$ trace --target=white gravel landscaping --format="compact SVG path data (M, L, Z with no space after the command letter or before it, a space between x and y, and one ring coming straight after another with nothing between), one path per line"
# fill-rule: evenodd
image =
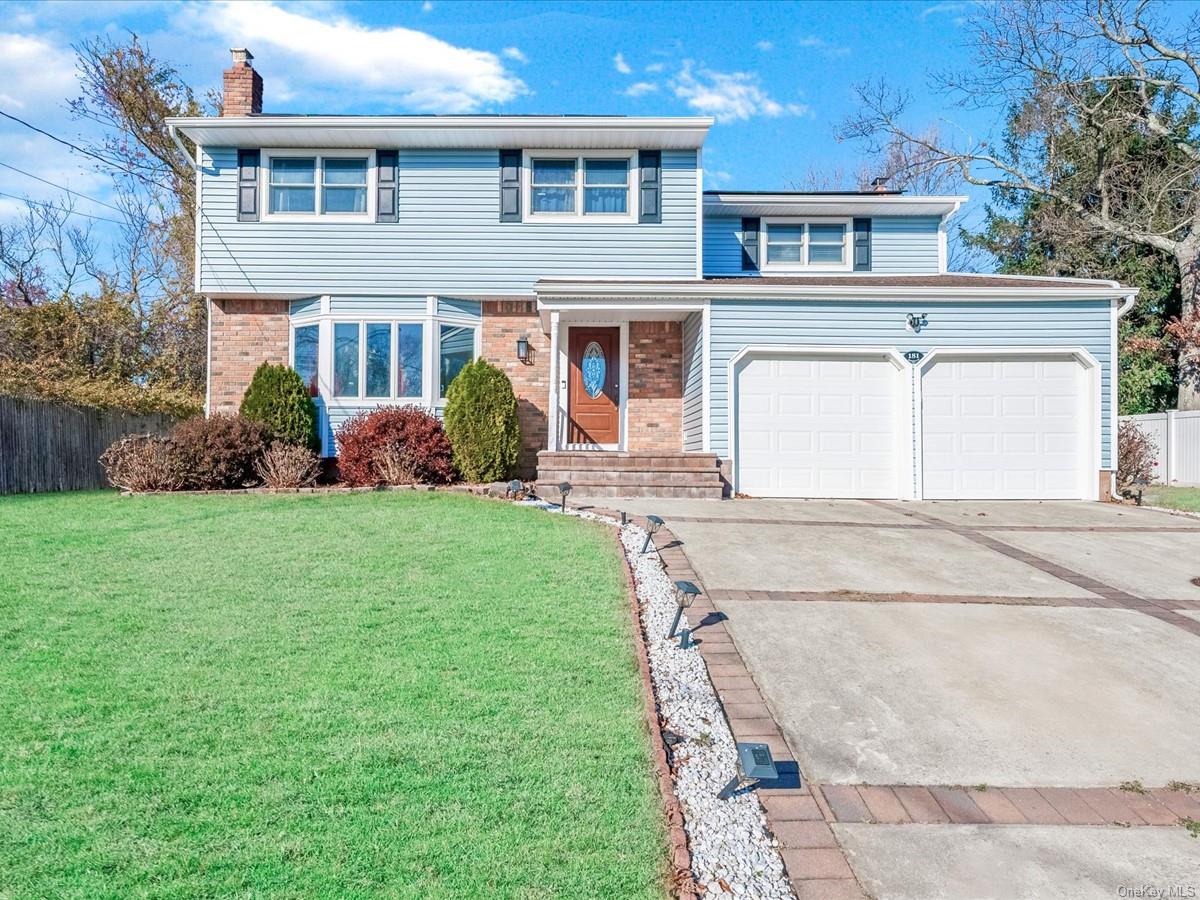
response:
M725 801L716 799L719 791L735 774L735 744L698 648L679 649L678 639L666 639L677 607L672 583L655 552L639 555L647 533L642 528L630 524L620 528L620 538L633 572L656 698L666 729L684 739L672 747L672 774L676 794L683 811L695 880L706 887L706 896L731 896L749 898L793 898L775 840L768 832L762 807L754 791L744 791ZM568 508L568 513L617 525L610 519ZM526 501L556 511L559 506L538 501Z

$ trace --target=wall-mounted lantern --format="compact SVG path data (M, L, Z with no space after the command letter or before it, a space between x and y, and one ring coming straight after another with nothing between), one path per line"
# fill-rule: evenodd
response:
M516 346L516 352L518 360L522 363L527 365L531 364L532 351L529 340L527 336L522 336L517 339Z
M907 313L905 317L906 329L914 333L919 333L928 323L926 313Z

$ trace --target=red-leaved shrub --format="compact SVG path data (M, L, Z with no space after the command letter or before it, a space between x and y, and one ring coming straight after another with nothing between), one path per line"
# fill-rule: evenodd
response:
M207 418L199 417L185 420L175 425L171 433L171 441L183 464L186 489L201 490L238 488L259 484L256 465L265 448L266 431L263 425L238 415L216 414Z
M410 473L415 480L423 483L442 484L450 482L454 475L451 447L439 420L417 406L385 406L349 418L336 433L340 479L350 486L375 486L396 478L399 471ZM386 473L379 470L377 459L384 461ZM403 466L393 464L402 460Z

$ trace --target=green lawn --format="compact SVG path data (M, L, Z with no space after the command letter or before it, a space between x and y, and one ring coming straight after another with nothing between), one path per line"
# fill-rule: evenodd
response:
M649 757L621 563L610 533L596 524L458 495L409 493L121 498L109 493L0 498L0 897L256 896L333 897L662 897L666 852Z
M1152 486L1145 489L1143 496L1143 502L1147 505L1157 506L1191 512L1200 512L1200 488L1156 486Z

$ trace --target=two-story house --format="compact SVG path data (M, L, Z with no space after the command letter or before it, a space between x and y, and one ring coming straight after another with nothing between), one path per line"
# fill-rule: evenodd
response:
M335 455L337 428L350 414L380 405L414 403L438 411L450 381L465 362L481 354L509 374L519 401L527 474L573 480L579 493L706 494L723 477L728 491L758 496L896 498L1102 498L1110 494L1114 464L1116 324L1135 292L1111 282L948 273L946 223L966 198L897 194L704 191L701 153L712 119L599 116L303 116L262 114L262 81L245 51L234 51L222 117L173 119L171 130L194 143L198 201L196 288L210 303L208 411L235 411L257 364L288 361L310 384L320 407L325 453Z

